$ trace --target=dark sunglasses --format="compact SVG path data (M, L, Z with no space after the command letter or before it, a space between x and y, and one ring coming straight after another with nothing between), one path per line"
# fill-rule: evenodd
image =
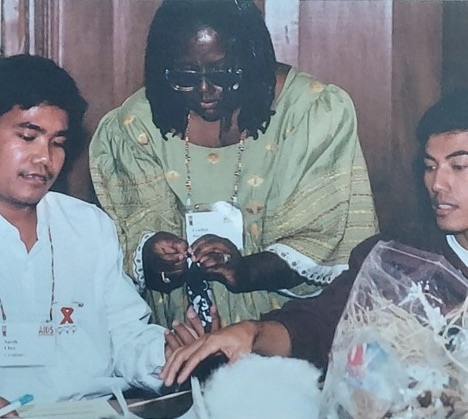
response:
M204 80L213 85L227 89L229 88L235 90L239 89L243 71L239 69L235 71L231 69L225 70L219 70L207 72L202 72L190 70L173 70L165 69L165 75L166 79L172 88L177 91L183 91L185 92L194 90L197 85L198 87L203 80Z

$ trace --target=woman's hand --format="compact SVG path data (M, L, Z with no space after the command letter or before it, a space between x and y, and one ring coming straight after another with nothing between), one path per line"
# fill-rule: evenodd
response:
M235 292L239 291L242 276L245 275L242 256L236 246L230 240L211 234L207 234L196 240L188 250L194 263L198 262L201 268L208 274L208 278L216 280L224 284L230 291Z
M187 257L188 243L184 240L170 233L164 232L157 233L146 242L143 248L143 265L147 287L156 291L169 292L173 289L181 286L184 281L184 275L187 270Z
M252 321L242 321L244 322L229 326L216 332L205 335L197 339L189 345L181 346L173 351L171 355L166 359L166 363L162 371L159 376L164 382L166 386L170 386L175 382L180 384L186 381L198 364L209 356L220 352L227 356L230 362L234 361L244 354L252 352L253 344L258 332L258 322Z

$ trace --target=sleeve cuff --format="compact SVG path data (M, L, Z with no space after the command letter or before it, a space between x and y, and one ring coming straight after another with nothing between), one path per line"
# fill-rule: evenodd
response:
M144 274L143 263L143 259L142 254L145 243L152 237L157 233L154 232L146 232L142 237L139 242L133 255L133 275L137 290L141 293L145 290L146 286Z
M347 264L325 265L321 265L292 248L284 244L276 243L265 249L275 254L285 261L291 269L306 279L305 285L314 286L309 292L304 292L303 287L298 287L303 292L297 293L293 289L281 289L276 291L286 296L294 298L309 298L318 296L321 292L323 287L328 285L344 271L349 268Z

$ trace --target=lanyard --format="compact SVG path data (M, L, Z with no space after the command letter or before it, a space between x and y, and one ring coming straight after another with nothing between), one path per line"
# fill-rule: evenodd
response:
M188 117L187 127L184 134L185 152L186 180L185 184L187 192L187 207L191 212L193 208L192 191L192 183L190 165L191 158L190 154L189 143L190 145L189 131L190 113ZM231 204L236 207L237 204L237 199L239 186L239 182L241 173L242 165L242 156L245 149L245 140L247 136L247 131L244 130L241 134L238 145L237 160L236 167L234 173L235 180L234 181L233 192L231 196Z

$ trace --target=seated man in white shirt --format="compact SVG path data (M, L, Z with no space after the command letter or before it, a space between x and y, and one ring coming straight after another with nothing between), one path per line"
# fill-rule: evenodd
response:
M164 328L147 324L151 312L123 270L121 252L115 227L111 219L95 206L65 195L49 191L68 157L76 155L85 144L82 122L87 106L71 77L51 60L34 56L21 55L0 59L0 207L0 308L2 335L0 354L0 395L9 401L27 393L33 394L35 401L54 401L97 397L112 394L113 388L127 389L133 387L157 391L162 385L156 373L164 363Z

